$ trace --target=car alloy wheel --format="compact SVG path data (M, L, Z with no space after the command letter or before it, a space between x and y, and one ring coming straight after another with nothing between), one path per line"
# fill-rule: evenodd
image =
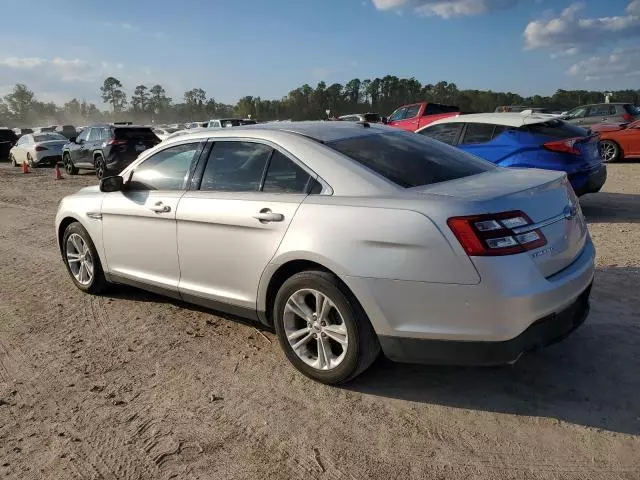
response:
M94 276L94 260L90 248L83 238L78 233L73 233L67 238L66 245L66 259L71 273L74 277L81 285L86 286L90 285Z
M95 172L98 179L100 179L104 178L106 172L106 168L105 163L103 157L99 156L97 156L94 162L95 168Z
M299 358L309 366L319 370L332 370L341 364L345 357L349 347L349 338L346 326L342 315L334 303L325 295L317 290L308 288L299 290L292 294L286 302L283 321L285 334L292 349Z
M32 158L30 154L27 154L27 162L29 166L29 167L34 168L34 163Z
M13 154L10 154L10 158L11 164L13 167L17 167L18 165Z
M615 143L608 141L602 141L600 146L601 152L602 161L606 163L612 162L617 160L619 155L619 147Z

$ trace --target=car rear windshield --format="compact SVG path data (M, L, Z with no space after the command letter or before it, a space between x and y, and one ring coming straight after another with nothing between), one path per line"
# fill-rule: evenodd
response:
M561 120L548 120L550 121L539 123L529 124L518 128L519 131L523 131L548 137L558 139L562 139L587 136L588 132L582 128L568 123Z
M408 188L432 184L470 176L497 168L490 163L455 148L420 135L402 132L388 132L338 140L325 143L331 148L343 154L401 187Z
M62 127L62 131L67 132L75 132L76 130L74 126L72 125L63 125Z
M38 134L34 135L34 141L37 142L44 142L49 141L62 140L67 141L68 139L62 135L58 133L54 132L50 132L46 133Z
M629 104L624 105L624 106L626 110L630 115L639 116L640 116L640 107L639 107Z
M141 127L137 128L115 128L115 139L125 140L134 139L157 140L156 136L153 132L151 128L145 127Z

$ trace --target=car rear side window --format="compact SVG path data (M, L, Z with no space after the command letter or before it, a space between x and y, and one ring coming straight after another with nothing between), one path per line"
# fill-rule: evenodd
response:
M463 124L461 123L444 123L446 124L441 124L430 126L424 129L420 130L419 134L429 137L447 144L452 145L456 142L459 132Z
M389 132L339 140L327 143L328 146L341 153L399 186L407 188L432 184L470 176L497 168L490 163L457 149L432 140L423 136L405 132Z
M453 106L444 105L433 103L428 103L423 116L430 115L449 113L458 112L460 111L459 107Z
M185 189L187 177L190 171L199 148L199 142L190 143L173 146L156 153L144 161L134 170L131 180L128 185L128 189L133 190L181 190Z
M596 105L589 108L588 116L605 116L616 115L616 109L615 105L610 105L604 104L602 105Z
M306 193L312 177L302 168L280 152L275 150L270 160L262 191L268 193L279 193L302 194Z
M479 144L488 142L492 140L495 128L495 125L482 123L469 123L467 125L465 133L460 143L463 144Z
M551 120L546 122L530 124L519 127L518 130L557 139L562 139L587 136L587 130L560 120Z
M101 128L91 128L89 133L88 136L88 141L93 141L100 140L101 138Z
M202 178L200 189L207 191L226 191L241 192L258 191L268 161L274 149L266 145L258 143L239 141L221 141L215 143L209 156Z

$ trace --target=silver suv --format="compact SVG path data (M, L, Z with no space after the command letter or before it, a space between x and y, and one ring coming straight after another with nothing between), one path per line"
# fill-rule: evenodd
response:
M588 126L600 123L616 123L631 122L640 119L640 109L632 104L624 103L602 103L600 104L586 105L575 108L566 113L562 118L566 121L577 125Z

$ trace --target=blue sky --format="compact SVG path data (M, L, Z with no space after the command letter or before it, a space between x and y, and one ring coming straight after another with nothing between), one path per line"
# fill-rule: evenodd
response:
M0 94L6 93L16 82L26 83L40 99L62 102L74 97L99 103L99 87L106 76L119 78L130 96L136 85L161 83L175 100L180 100L185 90L200 87L218 101L233 103L244 94L277 99L306 82L314 86L319 81L344 83L353 78L370 78L389 74L416 78L425 84L444 80L455 83L461 88L491 89L525 94L551 94L558 88L603 90L640 87L640 0L590 0L578 2L559 0L240 0L233 2L218 0L149 1L139 0L82 1L26 0L3 7L6 15L0 34Z

